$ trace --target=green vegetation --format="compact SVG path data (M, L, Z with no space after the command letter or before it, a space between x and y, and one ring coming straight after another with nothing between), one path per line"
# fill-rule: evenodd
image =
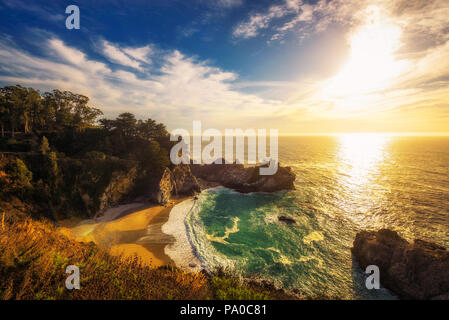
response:
M144 185L153 177L157 176L169 165L169 150L172 144L165 126L152 119L140 120L130 113L122 113L115 119L98 118L103 114L100 110L89 105L89 97L67 91L54 90L50 92L41 93L37 90L16 85L0 88L0 124L1 128L0 147L0 184L5 187L0 194L0 199L7 200L10 196L18 197L23 201L34 204L33 215L54 219L55 213L62 217L75 214L85 216L94 214L108 204L109 198L118 202L120 198L109 189L115 184ZM136 196L147 191L143 188L134 188L131 193L127 188L122 188ZM130 176L130 170L139 171L138 175ZM121 178L126 182L117 182ZM106 191L111 194L105 196Z

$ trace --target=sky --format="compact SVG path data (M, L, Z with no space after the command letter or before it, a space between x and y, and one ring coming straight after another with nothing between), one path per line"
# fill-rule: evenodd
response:
M278 129L280 134L311 134L356 132L437 133L449 132L449 0L292 0L262 1L236 0L62 1L0 0L0 85L19 84L46 92L53 89L69 90L90 97L92 106L100 108L106 117L114 117L123 112L131 112L141 119L152 118L167 125L168 129L183 128L191 130L193 120L201 120L204 128ZM67 29L65 8L73 4L80 8L80 29Z

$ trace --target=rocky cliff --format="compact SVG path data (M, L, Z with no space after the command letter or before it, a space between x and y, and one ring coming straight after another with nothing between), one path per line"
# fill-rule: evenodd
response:
M134 187L138 174L138 170L137 165L131 162L119 165L106 161L96 160L86 163L80 168L73 164L69 167L65 167L65 171L72 170L72 174L74 178L69 179L67 172L63 175L69 180L75 180L69 184L73 190L78 190L81 197L90 215L93 215L102 211L127 199Z
M190 166L186 165L176 165L171 171L169 168L165 168L162 174L150 180L149 200L163 205L167 203L172 195L193 195L196 193L201 191L198 181L191 171Z
M243 164L220 164L198 165L194 164L190 165L193 174L197 177L209 182L215 182L225 187L230 188L243 193L256 192L271 192L294 189L294 184L295 176L290 167L279 167L277 171L274 175L259 175L259 166L245 167Z
M371 232L363 231L358 233L353 244L352 252L363 269L370 265L378 265L380 272L380 281L382 285L404 298L415 299L449 299L449 252L445 248L432 243L420 240L415 240L412 244L399 236L396 232L387 229L383 229L376 232L372 231Z
M133 168L126 172L114 172L111 178L110 182L106 187L104 191L99 198L99 212L110 206L116 204L129 194L134 186L134 183L137 176L137 169Z

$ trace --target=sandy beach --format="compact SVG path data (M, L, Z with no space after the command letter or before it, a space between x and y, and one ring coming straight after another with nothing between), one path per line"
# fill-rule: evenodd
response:
M162 227L162 231L166 234L173 237L174 241L166 246L164 250L165 252L175 263L179 267L196 271L200 271L204 266L194 253L186 228L185 221L186 216L195 204L195 199L187 199L174 206L171 211L167 222Z
M175 237L167 234L162 231L162 226L169 220L170 212L176 204L191 201L184 198L172 199L167 206L163 206L136 202L115 207L106 210L102 216L93 219L81 220L72 219L63 221L61 223L60 231L66 235L78 241L89 242L93 242L102 247L108 249L111 254L116 255L120 255L125 258L136 256L140 258L144 264L156 267L163 265L177 263L163 250L167 245L171 245L175 243ZM175 209L175 215L179 217L179 213Z

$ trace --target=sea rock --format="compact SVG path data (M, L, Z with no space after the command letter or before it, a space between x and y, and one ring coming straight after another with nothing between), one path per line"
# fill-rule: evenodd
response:
M362 231L357 234L353 244L352 252L363 269L370 265L378 265L380 272L380 280L383 285L394 292L401 297L411 299L449 299L449 252L443 247L436 244L420 240L415 240L412 244L399 236L397 232L386 229L382 229L376 232L374 231Z
M256 192L273 192L283 190L289 190L294 189L294 184L295 176L290 167L282 167L279 165L277 172L273 175L260 175L259 170L260 166L245 167L243 164L224 164L224 159L222 164L210 164L206 165L194 164L190 165L192 172L195 176L205 181L218 183L223 186L243 193Z
M296 222L293 218L285 216L280 216L279 215L278 220L287 224L296 224Z

